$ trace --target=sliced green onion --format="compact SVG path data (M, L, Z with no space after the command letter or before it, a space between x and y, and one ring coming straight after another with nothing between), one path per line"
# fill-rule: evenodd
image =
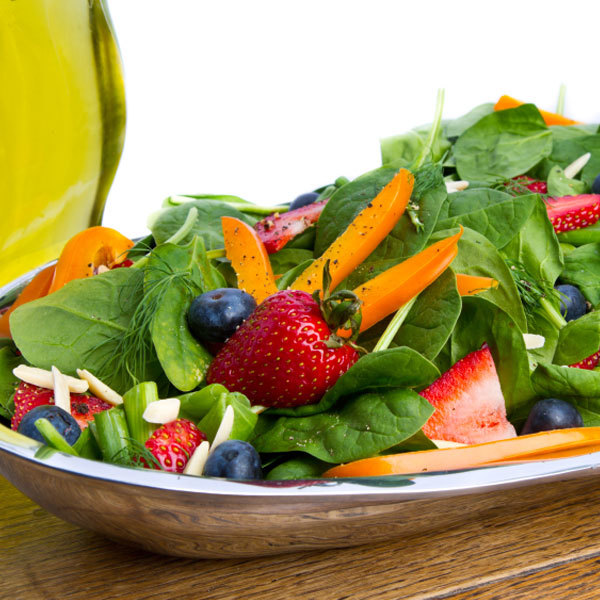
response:
M398 331L408 315L418 296L416 296L400 307L386 328L373 350L373 352L387 349L392 342Z
M48 446L62 452L76 456L78 456L77 452L56 429L48 419L42 418L36 420L34 424L44 439Z
M155 382L143 382L130 389L123 397L123 402L129 433L132 438L141 444L145 443L153 432L158 426L148 422L143 419L143 415L148 405L159 399L157 387Z
M116 407L111 409L103 411L94 415L95 430L97 434L97 441L104 460L111 461L122 452L130 450L129 433L124 409L120 407Z

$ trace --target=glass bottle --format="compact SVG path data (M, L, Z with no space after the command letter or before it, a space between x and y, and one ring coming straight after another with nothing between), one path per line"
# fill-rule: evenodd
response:
M125 98L121 60L105 0L0 0L0 286L21 274L58 256L66 240L82 229L100 223L106 198L122 152L125 128Z

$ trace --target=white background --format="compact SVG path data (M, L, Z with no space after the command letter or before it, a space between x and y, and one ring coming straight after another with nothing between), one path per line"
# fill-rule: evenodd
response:
M569 2L512 0L500 2L471 1L339 0L108 0L125 66L128 120L124 154L106 208L104 223L133 236L145 233L146 218L168 195L183 193L228 193L265 205L288 201L301 193L331 182L341 174L351 178L380 165L379 139L432 120L438 88L445 88L444 119L459 116L481 102L494 102L504 93L554 111L561 82L567 86L565 115L583 121L600 122L600 92L598 38L600 3L595 0Z

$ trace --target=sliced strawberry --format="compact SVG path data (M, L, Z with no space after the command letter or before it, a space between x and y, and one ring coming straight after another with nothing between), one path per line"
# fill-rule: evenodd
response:
M11 428L16 431L23 417L31 410L38 406L54 404L54 394L53 390L43 388L23 382L20 382L14 394L14 414L11 421Z
M90 422L94 420L94 415L105 410L112 408L110 404L98 398L81 394L71 394L71 413L79 425L82 430L86 428Z
M465 356L426 389L420 392L436 409L434 413L423 427L423 432L431 439L471 444L480 443L515 437L517 432L507 419L505 403L493 359L489 348L485 347Z
M576 363L569 365L570 367L584 369L588 370L592 370L596 368L600 362L600 349L599 351Z
M573 196L565 196L557 198L551 198L546 201L547 213L556 233L574 230L587 227L596 223L600 218L600 194L582 194Z
M131 267L134 263L131 259L126 259L120 263L114 264L110 267L111 269L124 268Z
M17 430L23 416L37 406L54 404L54 391L23 382L20 382L15 392L14 399L15 410L11 423L11 429ZM93 415L104 410L111 408L111 405L104 401L94 397L81 394L71 394L71 413L78 423L82 430L88 426L89 422L93 420Z
M254 226L266 249L269 254L275 253L282 248L295 237L303 232L309 227L317 222L322 211L327 202L327 199L281 214L276 213L265 218L258 222Z
M521 175L513 178L505 184L509 193L516 195L521 195L529 192L541 194L545 196L548 192L547 182L541 180L537 180L525 175Z
M158 461L165 471L182 473L188 461L199 444L206 439L206 435L191 421L184 419L176 419L176 420L163 425L154 431L150 438L146 441L145 446ZM145 460L141 459L142 464L146 467L148 466Z

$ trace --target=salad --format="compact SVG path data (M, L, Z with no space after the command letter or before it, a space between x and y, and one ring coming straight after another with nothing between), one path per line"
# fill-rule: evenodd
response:
M582 124L504 96L497 103L481 104L460 118L443 121L441 92L433 123L381 141L382 166L351 181L343 177L280 206L264 208L230 195L171 196L148 221L150 235L135 242L113 229L94 226L68 241L56 263L41 270L0 318L0 424L66 453L133 467L242 479L293 479L413 473L559 457L600 450L600 130L597 124Z

